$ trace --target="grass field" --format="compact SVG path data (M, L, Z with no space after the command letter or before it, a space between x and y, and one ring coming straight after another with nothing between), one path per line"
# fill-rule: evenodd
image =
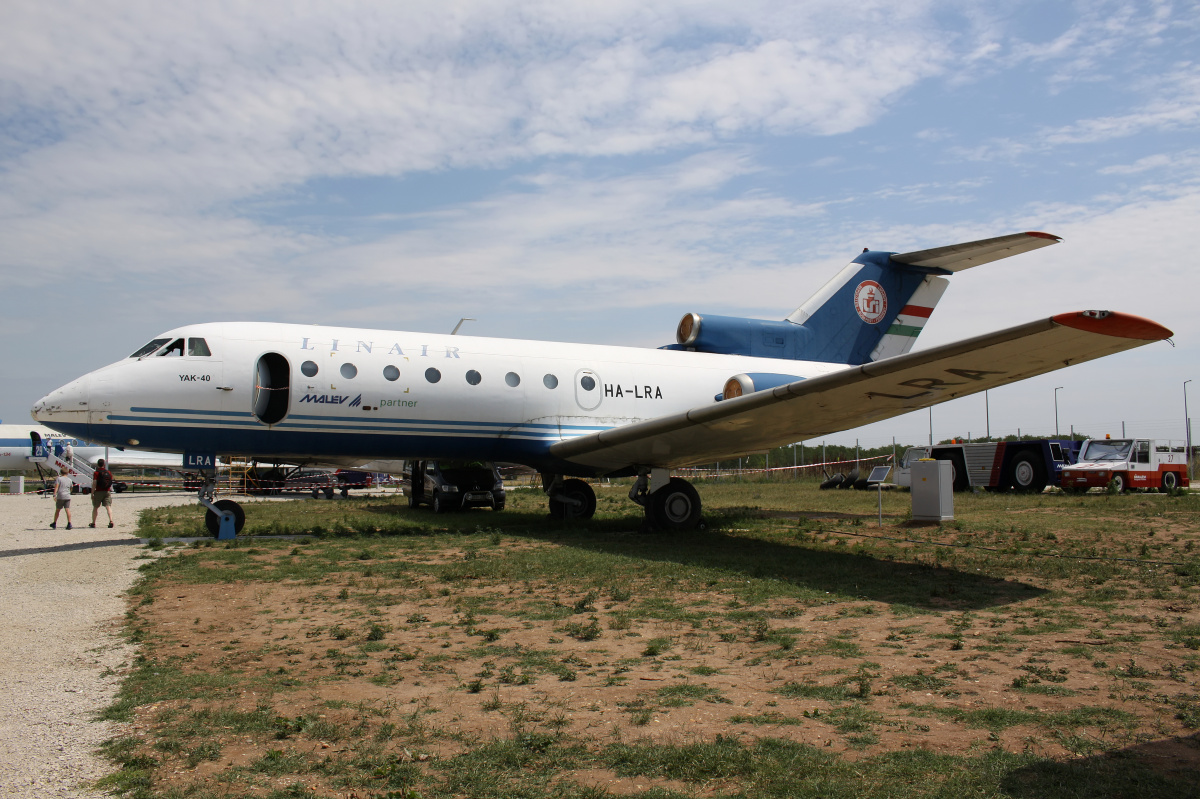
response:
M119 769L102 787L132 796L423 797L1152 797L1196 796L1200 767L1200 551L1200 496L958 495L955 522L935 528L907 523L909 494L884 493L884 526L877 526L875 492L820 492L806 483L699 484L708 527L687 535L646 534L623 486L601 487L596 519L568 526L549 520L540 491L511 491L508 509L436 516L393 497L248 504L246 534L301 534L298 540L205 541L147 561L131 600L127 634L142 647L106 717L128 723L127 732L104 747ZM199 508L144 511L140 533L144 538L199 535L203 523Z

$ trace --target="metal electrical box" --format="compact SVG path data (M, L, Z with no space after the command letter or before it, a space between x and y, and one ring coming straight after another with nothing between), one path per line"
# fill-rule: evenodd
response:
M953 520L953 465L950 461L942 460L921 459L912 464L911 479L912 509L912 519L916 521L942 521Z
M9 487L9 494L22 494L24 491L24 476L14 476L10 478Z

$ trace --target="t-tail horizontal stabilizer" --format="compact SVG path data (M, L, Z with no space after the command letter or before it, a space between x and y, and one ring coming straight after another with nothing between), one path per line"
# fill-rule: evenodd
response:
M908 353L949 283L943 276L978 265L1059 242L1059 237L1039 232L1028 232L909 253L864 251L782 322L688 313L678 327L676 348L715 353L857 365Z

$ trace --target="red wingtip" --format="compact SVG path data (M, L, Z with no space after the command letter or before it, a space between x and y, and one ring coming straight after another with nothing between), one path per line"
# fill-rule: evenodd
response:
M1061 237L1043 232L1031 231L1027 231L1024 235L1041 238L1049 239L1056 242L1062 241Z
M1081 311L1055 315L1052 320L1061 325L1090 332L1125 338L1145 340L1161 340L1169 338L1173 335L1172 331L1151 320L1134 315L1107 311Z

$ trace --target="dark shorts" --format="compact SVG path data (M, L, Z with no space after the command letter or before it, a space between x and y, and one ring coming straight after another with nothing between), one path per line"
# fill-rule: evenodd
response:
M102 506L106 506L111 507L112 503L111 492L107 491L93 491L91 495L91 500L93 508L98 508Z
M71 502L70 498L66 499L56 499L56 510L60 510L69 508Z

